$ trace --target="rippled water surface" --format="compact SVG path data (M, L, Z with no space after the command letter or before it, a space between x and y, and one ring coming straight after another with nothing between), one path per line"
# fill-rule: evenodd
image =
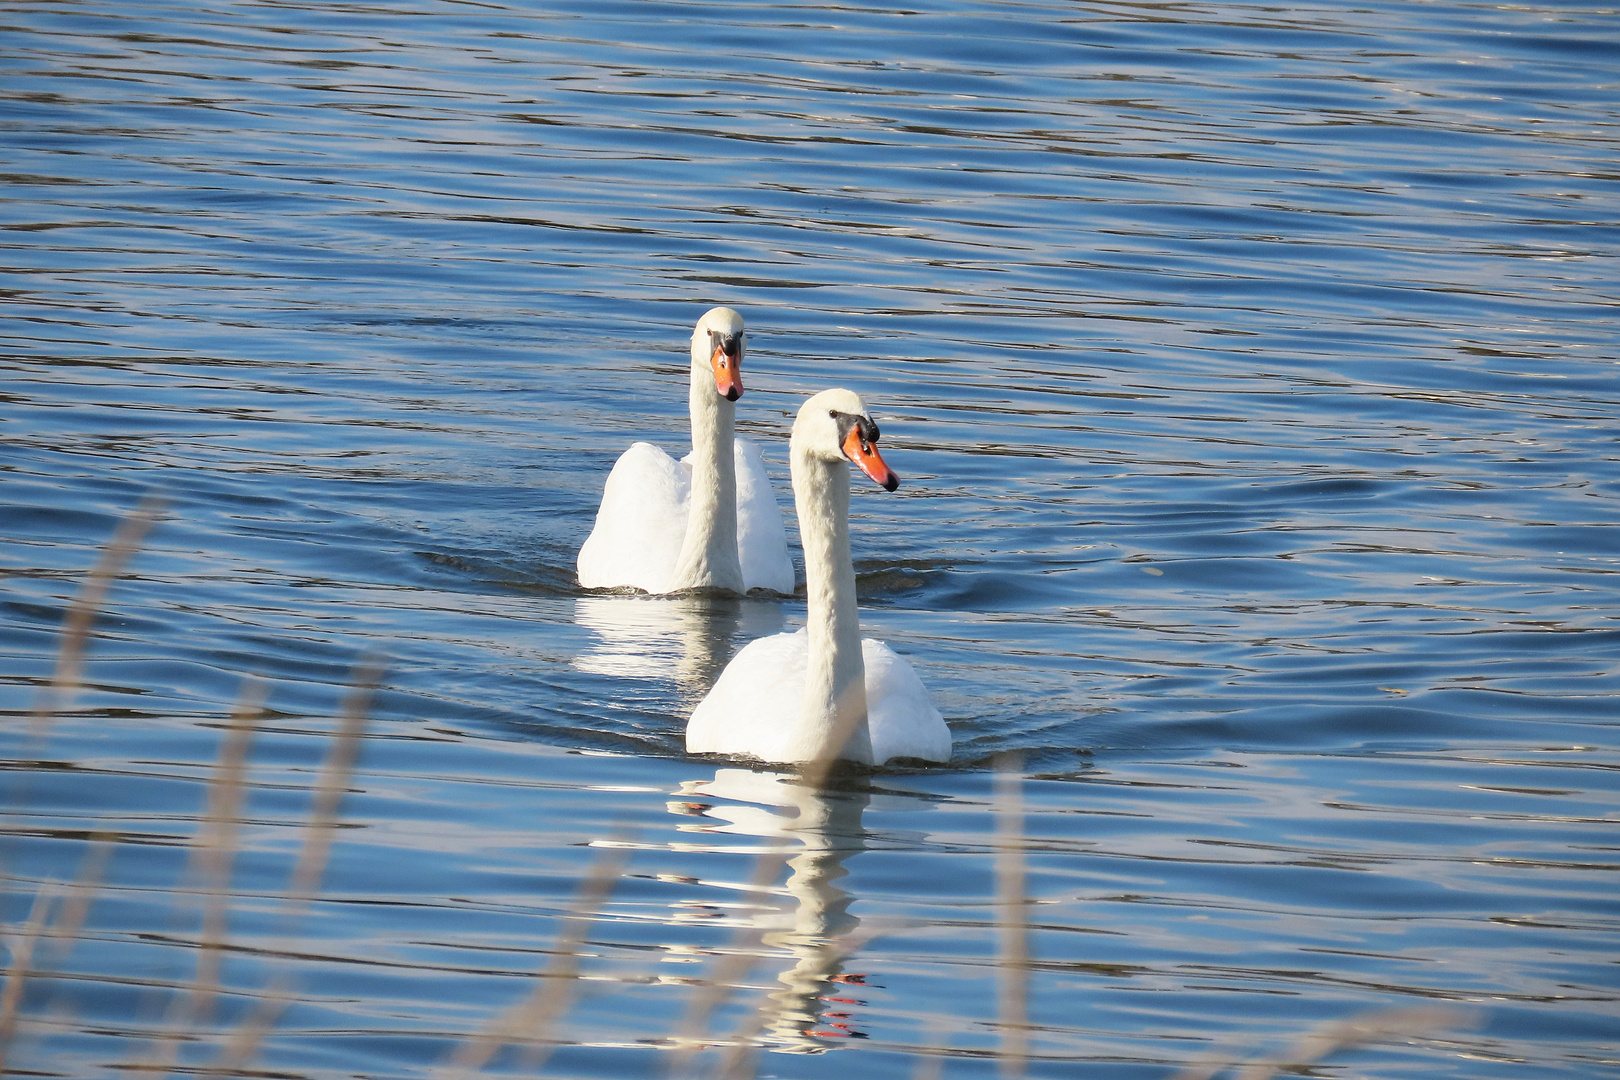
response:
M5 341L0 399L0 702L5 709L6 1067L51 1076L121 1075L138 1066L308 1077L430 1076L439 1066L552 1076L1171 1077L1270 1054L1357 1018L1369 1032L1326 1054L1320 1076L1566 1078L1620 1075L1615 868L1620 865L1620 359L1619 14L1607 5L963 3L915 9L786 3L38 3L0 12L0 254ZM867 396L902 488L857 490L853 532L866 630L910 657L954 731L952 762L811 786L682 752L683 718L741 643L803 622L803 600L654 599L580 591L572 571L612 460L635 438L682 446L689 326L712 303L741 309L751 337L739 424L760 446L787 507L786 430L804 395L837 384ZM50 696L68 609L121 520L156 491L162 515L106 590L75 692ZM333 731L369 718L333 829L319 828ZM255 676L268 699L238 783L226 717ZM377 694L344 709L369 654L384 665Z

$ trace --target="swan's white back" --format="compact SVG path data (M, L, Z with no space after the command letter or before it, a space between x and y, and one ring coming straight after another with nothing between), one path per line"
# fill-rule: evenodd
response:
M761 588L791 596L795 587L795 575L788 551L783 517L759 451L751 442L739 439L733 443L737 490L738 548L746 590Z
M790 442L795 503L806 560L806 629L756 640L739 652L688 720L687 750L785 763L813 762L831 755L876 765L900 756L947 761L952 743L948 729L910 665L882 643L861 638L848 524L850 465L857 464L879 485L892 492L900 482L878 453L879 430L858 396L846 390L831 390L812 397L798 412Z
M687 531L691 484L690 454L679 462L651 443L636 442L620 457L609 474L593 530L578 554L577 567L579 582L585 588L634 587L653 594L670 593L677 563ZM738 548L745 589L766 589L789 596L794 591L795 577L788 551L783 518L757 447L740 438L734 442L737 495Z
M651 593L667 592L686 532L691 470L651 443L636 442L620 456L607 479L594 528L578 554L577 569L580 584L586 588L635 587Z
M745 335L742 317L727 307L715 307L704 314L694 327L690 349L689 404L693 451L679 462L651 443L635 443L618 460L608 478L595 524L576 561L579 581L586 588L632 587L659 594L704 586L743 591L763 589L791 595L795 586L781 514L757 449L734 437L734 402L742 393L741 375Z
M809 639L804 629L754 640L740 651L690 717L685 735L688 752L753 758L773 763L802 763L816 760L824 751L822 730L802 723ZM902 757L944 762L950 758L952 736L918 676L906 660L880 641L862 638L869 731L875 763Z

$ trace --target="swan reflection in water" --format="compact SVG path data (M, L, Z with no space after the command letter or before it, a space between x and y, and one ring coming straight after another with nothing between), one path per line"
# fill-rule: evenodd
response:
M779 602L714 595L694 594L675 597L611 594L576 598L576 623L592 633L594 641L573 660L580 671L606 676L672 680L691 705L702 699L729 661L736 642L779 633L785 624Z
M779 1052L820 1053L844 1039L866 1037L857 1027L858 991L864 977L842 971L860 920L848 911L853 898L837 884L847 874L843 861L867 848L862 816L872 797L864 786L829 789L808 786L796 776L737 768L719 768L712 780L684 781L669 807L672 813L703 819L679 826L682 831L756 836L768 841L763 850L797 851L787 860L790 872L785 888L793 904L791 911L773 907L754 918L761 942L791 962L775 976L783 988L769 993L758 1017L762 1043ZM709 852L713 845L692 845Z
M790 873L784 889L793 907L747 908L762 945L789 963L775 976L782 987L768 995L758 1018L762 1041L778 1052L821 1053L845 1039L864 1037L856 1021L862 976L842 970L861 922L848 911L853 899L837 883L847 875L843 861L867 848L862 815L873 798L865 780L849 776L832 788L814 787L792 774L723 766L709 779L684 781L668 806L671 812L692 819L677 826L684 833L726 834L761 838L760 855L786 854ZM593 674L675 682L689 706L702 699L731 658L735 643L781 632L784 620L778 602L709 595L654 597L621 594L584 596L576 600L577 624L593 633L594 642L573 661L576 668ZM718 847L697 841L689 849L712 853Z

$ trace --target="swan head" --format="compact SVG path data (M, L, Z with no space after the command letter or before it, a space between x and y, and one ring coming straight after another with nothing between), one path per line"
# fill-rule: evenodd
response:
M742 394L741 367L746 345L744 322L740 314L727 307L715 307L706 312L698 321L693 332L691 351L693 368L707 368L712 371L718 394L729 401L736 401Z
M803 454L829 461L847 460L858 466L875 482L890 492L899 487L899 478L884 462L878 450L879 430L861 398L847 389L830 389L814 395L801 407L793 427L790 444L795 455Z

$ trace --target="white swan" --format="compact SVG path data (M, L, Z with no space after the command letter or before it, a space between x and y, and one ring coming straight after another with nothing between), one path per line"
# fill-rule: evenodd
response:
M910 664L883 644L860 636L848 523L850 461L888 491L900 483L877 451L878 429L860 398L848 390L828 390L810 398L798 413L790 441L791 471L804 554L808 597L806 628L755 640L738 653L691 716L685 733L688 752L751 757L774 763L796 763L839 758L875 765L900 756L943 762L951 753L951 735Z
M578 582L585 588L635 587L654 594L706 587L744 593L757 587L791 595L795 583L781 515L757 449L733 436L735 400L742 395L741 364L746 345L742 316L727 307L715 307L704 314L692 331L690 398L693 452L679 462L651 443L636 442L618 459L607 480L595 524L577 559Z

